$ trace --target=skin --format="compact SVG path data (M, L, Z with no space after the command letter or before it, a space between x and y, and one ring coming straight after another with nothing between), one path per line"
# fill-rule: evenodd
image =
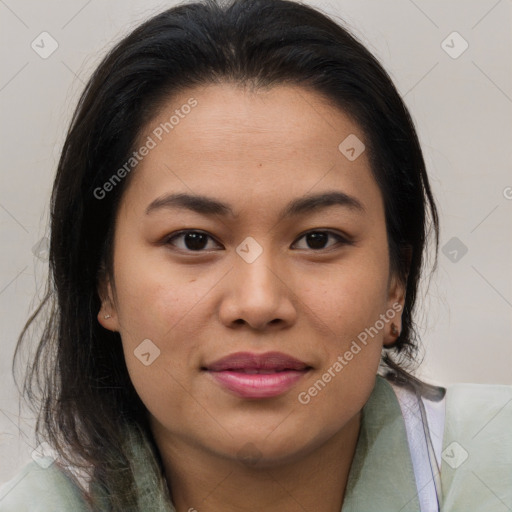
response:
M349 348L354 339L394 305L404 303L404 286L390 274L383 200L364 151L355 161L349 161L337 147L350 133L365 141L363 131L347 116L315 92L296 86L278 86L265 90L248 90L234 84L215 84L185 91L167 101L141 133L140 143L193 96L199 103L135 168L118 210L114 244L114 280L102 283L99 291L104 300L97 319L105 328L120 332L130 377L149 414L153 435L160 451L171 495L177 511L278 511L316 510L340 512L360 425L360 412L373 389L382 347L395 341L390 322L305 406L298 401L298 394L309 389ZM283 351L314 367L289 392L274 398L246 399L234 395L215 382L201 367L238 350L261 353L272 350ZM205 195L230 204L236 216L206 216L186 209L164 208L145 214L147 205L164 194L179 192ZM334 190L347 193L362 203L364 212L337 205L278 221L278 213L292 200L306 194ZM235 250L247 236L253 237L264 252L249 264ZM151 339L161 354L147 367L133 353L144 339ZM168 236L184 229L199 230L208 234L199 253L183 236L170 241ZM334 232L323 245L312 245L304 235L321 229ZM243 462L239 453L256 453L253 463ZM353 244L341 244L335 234L347 237ZM400 313L392 319L400 331Z

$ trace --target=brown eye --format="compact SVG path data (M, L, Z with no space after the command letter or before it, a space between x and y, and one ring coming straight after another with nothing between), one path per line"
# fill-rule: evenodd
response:
M213 241L213 238L207 234L199 231L187 230L189 231L183 231L172 236L168 238L165 243L175 246L179 249L187 251L202 252L207 246L209 239ZM173 243L176 239L180 239L183 241L180 245Z
M215 249L215 247L208 247L208 243L211 239L219 247L221 246L207 233L195 230L185 230L168 237L164 243L175 247L180 250L187 252L204 252ZM353 243L344 237L332 231L311 231L301 236L299 240L305 239L306 243L306 247L297 247L300 249L308 249L318 251L331 248L337 245L350 245ZM336 241L328 245L329 239ZM179 239L179 243L175 242Z
M336 245L343 245L352 244L347 239L338 234L331 231L310 231L302 236L299 240L305 239L308 247L302 247L299 249L307 249L320 250L324 249L329 248ZM326 245L330 237L337 239L337 244L326 247Z

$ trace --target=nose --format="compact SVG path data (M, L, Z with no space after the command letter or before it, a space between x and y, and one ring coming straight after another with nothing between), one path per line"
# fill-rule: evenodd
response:
M297 314L295 303L296 302L290 275L277 264L276 259L272 257L270 251L263 250L259 257L250 263L237 255L234 263L234 267L228 276L223 292L223 297L219 312L220 319L227 326L232 328L237 326L246 325L256 330L262 330L270 328L282 328L290 326L295 322Z

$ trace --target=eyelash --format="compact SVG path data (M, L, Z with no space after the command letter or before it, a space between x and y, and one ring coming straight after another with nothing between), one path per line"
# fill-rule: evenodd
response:
M301 234L295 243L305 237L309 234L316 233L331 235L337 239L338 243L333 246L319 249L310 249L311 251L316 252L327 251L338 245L344 246L345 245L353 245L354 242L333 231L327 230L311 230ZM173 245L171 242L177 238L183 237L185 234L195 233L204 235L213 240L215 239L207 233L199 230L184 230L166 237L163 241L163 245ZM176 249L189 253L194 253L209 252L203 249L194 251L194 250L178 248Z

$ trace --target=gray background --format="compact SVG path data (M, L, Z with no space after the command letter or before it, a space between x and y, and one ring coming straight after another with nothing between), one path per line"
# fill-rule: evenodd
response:
M309 1L348 26L384 64L407 103L417 127L441 217L441 247L439 267L427 290L424 285L421 312L418 318L423 332L424 361L419 373L429 380L446 385L457 382L492 383L512 383L512 236L512 145L511 0L355 0L323 2ZM0 80L1 134L0 226L2 242L0 281L1 354L0 363L0 483L8 478L30 458L34 445L30 412L19 408L18 395L11 376L11 360L17 336L43 290L46 270L45 251L49 196L59 152L79 93L100 58L116 41L149 16L176 3L144 0L35 1L0 0L1 74ZM50 50L52 41L41 33L47 31L59 47L45 59L39 55ZM466 40L468 48L459 56Z

